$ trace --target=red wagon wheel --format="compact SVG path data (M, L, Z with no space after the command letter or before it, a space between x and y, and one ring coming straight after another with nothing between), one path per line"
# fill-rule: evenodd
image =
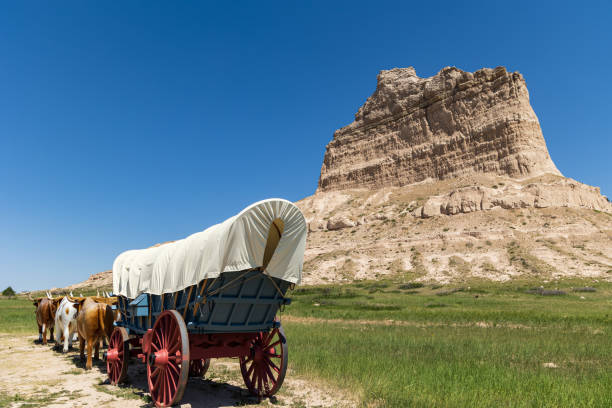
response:
M210 365L210 359L199 359L197 360L191 360L190 363L189 373L189 377L196 377L200 378L204 376L208 369Z
M278 391L282 384L286 373L288 357L288 352L286 338L282 327L272 329L269 333L260 332L252 343L249 355L240 357L240 363L242 375L246 386L252 394L263 397L268 397L273 395Z
M183 319L179 313L174 310L167 310L160 314L153 327L151 349L147 357L147 374L150 394L157 407L165 407L175 405L181 400L187 383L189 371L189 340L187 330Z
M130 354L127 330L122 327L115 327L110 337L106 358L107 373L109 380L112 385L116 385L125 380L127 374L128 362Z

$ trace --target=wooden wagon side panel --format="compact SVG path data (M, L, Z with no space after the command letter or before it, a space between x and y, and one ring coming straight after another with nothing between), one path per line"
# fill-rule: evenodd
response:
M223 274L211 284L203 298L199 300L202 304L194 315L188 312L188 329L196 332L219 333L266 331L274 326L274 319L280 306L288 302L284 296L290 284L279 279L269 277L258 270L245 272L235 272Z

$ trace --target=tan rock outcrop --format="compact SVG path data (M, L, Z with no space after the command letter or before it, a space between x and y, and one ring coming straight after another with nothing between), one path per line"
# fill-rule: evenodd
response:
M601 194L599 188L586 185L571 179L562 179L552 183L532 183L524 186L518 185L506 185L495 188L480 186L472 186L456 189L444 195L430 197L425 203L420 213L416 211L413 215L425 218L443 214L448 215L478 211L490 210L497 207L505 209L528 208L564 207L583 208L612 213L612 204Z
M340 216L337 216L330 218L327 223L327 230L334 231L332 230L337 230L345 228L349 228L353 227L357 224L356 223L350 219L346 217Z
M335 132L333 139L327 146L319 182L319 191L342 190L352 188L402 186L428 179L441 180L476 173L510 176L516 178L550 173L560 175L548 153L538 120L529 102L529 96L524 79L519 72L509 73L502 67L491 69L485 68L472 73L452 67L443 68L435 77L419 78L412 67L380 72L376 90L358 111L353 123Z

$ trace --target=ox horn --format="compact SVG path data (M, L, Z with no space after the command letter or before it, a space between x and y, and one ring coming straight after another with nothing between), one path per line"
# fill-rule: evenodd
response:
M70 297L74 297L73 294L73 293L71 290L69 294Z
M47 295L48 299L52 299L52 297L50 293L51 292L47 292Z
M80 297L84 297L81 291L80 296Z

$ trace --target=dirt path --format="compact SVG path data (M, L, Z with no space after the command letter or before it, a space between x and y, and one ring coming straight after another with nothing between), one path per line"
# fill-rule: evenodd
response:
M46 346L35 344L36 337L0 334L0 359L2 366L0 373L0 406L15 407L115 407L126 408L151 406L148 391L144 364L134 363L129 367L129 383L122 387L114 387L106 384L105 366L102 362L94 363L94 368L89 372L84 370L76 349L64 354L54 351L52 342ZM275 398L259 401L248 393L243 384L238 363L230 359L214 359L204 380L190 377L181 407L231 407L235 406L258 407L352 407L358 405L354 400L341 392L324 384L298 378L289 370L281 389Z

